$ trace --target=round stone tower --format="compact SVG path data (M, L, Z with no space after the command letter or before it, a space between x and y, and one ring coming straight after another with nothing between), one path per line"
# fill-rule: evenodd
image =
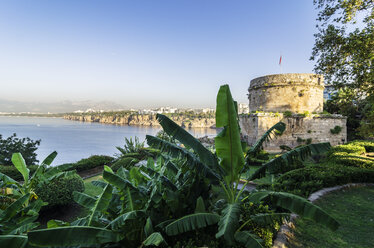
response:
M324 90L323 75L298 73L291 73L289 74L282 74L268 75L251 80L249 89L248 90L249 107L250 111L280 112L289 111L296 113L303 113L307 111L311 113L316 112L323 112L323 92Z

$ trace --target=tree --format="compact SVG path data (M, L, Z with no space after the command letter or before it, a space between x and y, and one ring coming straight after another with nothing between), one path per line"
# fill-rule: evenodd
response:
M0 133L0 164L5 165L11 165L11 160L12 154L18 152L22 154L26 164L30 165L34 165L38 163L37 156L36 152L35 152L40 144L41 140L32 141L29 137L25 138L18 138L15 132L7 138L3 138Z
M348 100L354 105L366 105L361 102L366 101L371 107L374 103L374 1L370 0L314 0L314 3L320 11L317 18L318 24L317 23L318 32L315 36L315 43L310 60L316 61L315 72L324 74L327 82L332 85L335 90L344 91L344 94L340 94L340 97L336 97L336 101ZM365 136L374 132L371 114L374 108L363 108L368 111L363 113L359 116L348 117L348 122L350 122L350 118L360 118L365 127L360 129L360 135ZM337 113L345 114L343 110L338 109ZM355 126L352 131L358 131Z

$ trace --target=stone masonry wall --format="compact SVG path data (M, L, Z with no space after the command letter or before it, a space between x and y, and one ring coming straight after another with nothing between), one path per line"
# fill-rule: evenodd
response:
M289 111L296 113L303 113L307 111L311 113L316 112L323 112L323 89L324 91L323 75L311 74L289 73L291 74L279 74L264 76L251 80L249 89L248 90L249 107L250 111L280 112Z
M240 124L242 133L246 138L249 145L253 145L257 139L258 139L271 127L278 122L281 121L286 124L286 129L282 136L278 136L276 138L265 144L264 148L269 151L280 151L279 145L286 145L292 148L307 143L309 138L311 143L328 142L332 145L337 145L345 143L347 140L346 117L338 115L313 115L306 117L295 115L291 117L284 117L283 114L262 113L253 114L240 116ZM330 130L336 126L340 126L342 129L339 134L332 134Z

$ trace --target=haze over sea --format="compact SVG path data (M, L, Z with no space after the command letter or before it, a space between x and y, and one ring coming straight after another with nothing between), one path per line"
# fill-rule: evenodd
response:
M117 151L116 146L124 146L125 137L129 138L137 136L143 142L146 134L154 135L162 128L158 127L134 126L121 126L96 123L80 122L65 120L61 118L25 117L10 117L0 116L0 133L4 138L8 137L14 133L20 138L28 137L34 140L41 139L41 143L37 151L39 161L42 161L47 155L56 150L58 155L52 165L57 165L65 163L75 162L83 158L86 158L92 155L108 155L113 156ZM217 130L208 128L194 128L187 131L198 137L206 135L215 135Z

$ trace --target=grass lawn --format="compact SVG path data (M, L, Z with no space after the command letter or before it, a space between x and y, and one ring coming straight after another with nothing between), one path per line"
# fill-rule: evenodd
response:
M91 177L84 180L85 188L84 194L85 193L89 195L94 196L98 195L102 192L102 188L100 187L95 186L90 183L93 181L98 180L102 180L102 175L98 175L98 176Z
M341 225L338 230L334 232L312 221L307 220L297 219L293 237L288 247L291 248L301 247L318 248L322 247L327 248L340 248L344 247L355 248L370 248L374 247L374 187L362 187L358 188L353 188L342 191L330 193L316 202L317 205L321 207L335 218L336 218Z

